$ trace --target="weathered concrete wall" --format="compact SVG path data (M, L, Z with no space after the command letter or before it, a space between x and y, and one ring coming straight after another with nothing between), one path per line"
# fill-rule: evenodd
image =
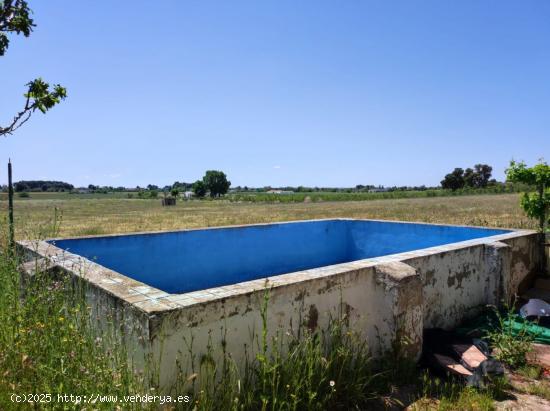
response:
M521 294L529 288L541 264L541 260L543 257L540 252L540 247L541 235L537 233L533 233L528 235L518 236L501 240L510 247L508 265L509 263L509 271L504 269L504 273L509 275L504 280L504 287L505 297L509 302L514 298L515 294Z
M359 269L278 287L275 282L269 292L269 301L266 315L269 340L277 333L283 335L287 332L296 335L300 327L313 330L327 328L330 317L338 318L341 312L346 314L353 329L357 330L367 341L375 357L390 349L395 340L401 337L408 337L407 354L416 359L420 353L422 328L421 281L413 268L401 263L391 263L383 265ZM245 353L252 355L257 352L262 330L261 308L265 297L265 290L260 290L203 304L195 305L183 310L160 314L155 318L150 331L155 354L162 362L161 385L169 385L178 371L175 360L181 363L184 372L191 369L188 349L193 340L193 352L199 360L206 353L208 344L212 344L215 354L221 355L222 339L226 343L225 348L239 365L243 363Z
M540 258L537 247L539 238L537 234L528 235L473 245L468 247L460 246L439 247L432 252L427 252L422 255L404 259L403 262L415 268L421 277L423 285L424 321L424 328L437 327L449 329L455 327L464 319L474 316L486 305L499 305L512 302L518 292L523 292L522 287L527 287L537 271Z
M438 327L447 328L453 327L465 316L471 315L480 305L486 303L486 279L483 272L483 245L455 250L447 251L406 260L405 262L415 268L420 275L423 283L424 321L424 328Z

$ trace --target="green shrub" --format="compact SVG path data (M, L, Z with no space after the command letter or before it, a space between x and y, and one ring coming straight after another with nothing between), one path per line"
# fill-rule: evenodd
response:
M514 319L518 318L514 312L512 307L507 307L506 311L502 313L495 309L497 319L497 323L495 328L487 332L486 337L493 349L493 354L496 359L511 367L509 368L516 369L526 365L527 361L527 355L532 349L532 344L535 336L529 331L529 322L524 322L519 332L514 327Z

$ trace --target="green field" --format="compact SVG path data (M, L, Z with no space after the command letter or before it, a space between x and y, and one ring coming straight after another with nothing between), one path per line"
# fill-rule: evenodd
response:
M179 201L175 207L162 207L160 199L128 199L124 193L101 194L31 193L30 198L15 198L15 211L17 238L29 238L37 235L48 236L51 232L51 224L56 208L62 217L60 236L76 236L158 230L169 230L185 228L322 218L344 217L355 218L375 218L382 219L517 228L535 228L535 222L526 218L519 206L519 194L509 194L371 200L367 201L332 201L277 203L265 203L233 202L226 200L203 200ZM0 201L0 208L5 216L7 202L4 195Z

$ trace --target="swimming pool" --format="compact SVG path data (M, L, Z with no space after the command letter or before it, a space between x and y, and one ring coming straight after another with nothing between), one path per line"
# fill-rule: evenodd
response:
M48 242L62 249L94 261L103 266L166 292L177 294L233 284L297 271L394 254L502 234L510 232L509 230L361 220L318 220L310 221L179 231L175 232L54 240Z
M95 326L119 332L135 364L148 364L153 361L161 386L169 389L179 375L187 375L188 345L192 342L195 359L209 354L208 347L218 347L215 353L228 352L238 365L244 364L247 356L256 354L259 333L266 325L269 342L282 331L294 336L301 329L327 329L331 319L344 314L351 327L365 339L374 357L380 357L403 341L408 341L402 354L416 360L421 353L423 328L452 328L484 307L508 301L536 274L540 259L539 234L533 231L350 219L328 219L161 232L46 240L19 240L18 246L23 255L22 275L31 279L38 265L52 271L52 275L68 274L85 294Z

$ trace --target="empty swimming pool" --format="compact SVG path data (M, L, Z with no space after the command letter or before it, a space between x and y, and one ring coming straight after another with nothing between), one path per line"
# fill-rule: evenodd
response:
M351 219L330 219L163 232L67 239L17 241L25 262L21 267L23 275L32 278L38 266L55 274L67 273L85 294L91 317L98 328L115 325L134 361L158 370L160 387L170 387L182 373L190 343L197 358L209 354L209 347L222 347L237 364L244 364L249 355L255 356L258 332L265 326L270 332L269 342L281 330L295 335L301 327L326 330L331 319L344 313L350 325L367 343L374 357L381 356L403 341L407 341L405 354L415 360L421 354L423 329L437 327L451 329L489 304L496 305L509 300L535 275L540 259L539 234L528 230L510 230Z
M343 220L338 219L294 222L191 230L173 232L136 234L74 239L50 240L50 244L93 261L105 267L168 293L177 294L227 285L303 270L449 244L507 233L507 230L365 220Z

